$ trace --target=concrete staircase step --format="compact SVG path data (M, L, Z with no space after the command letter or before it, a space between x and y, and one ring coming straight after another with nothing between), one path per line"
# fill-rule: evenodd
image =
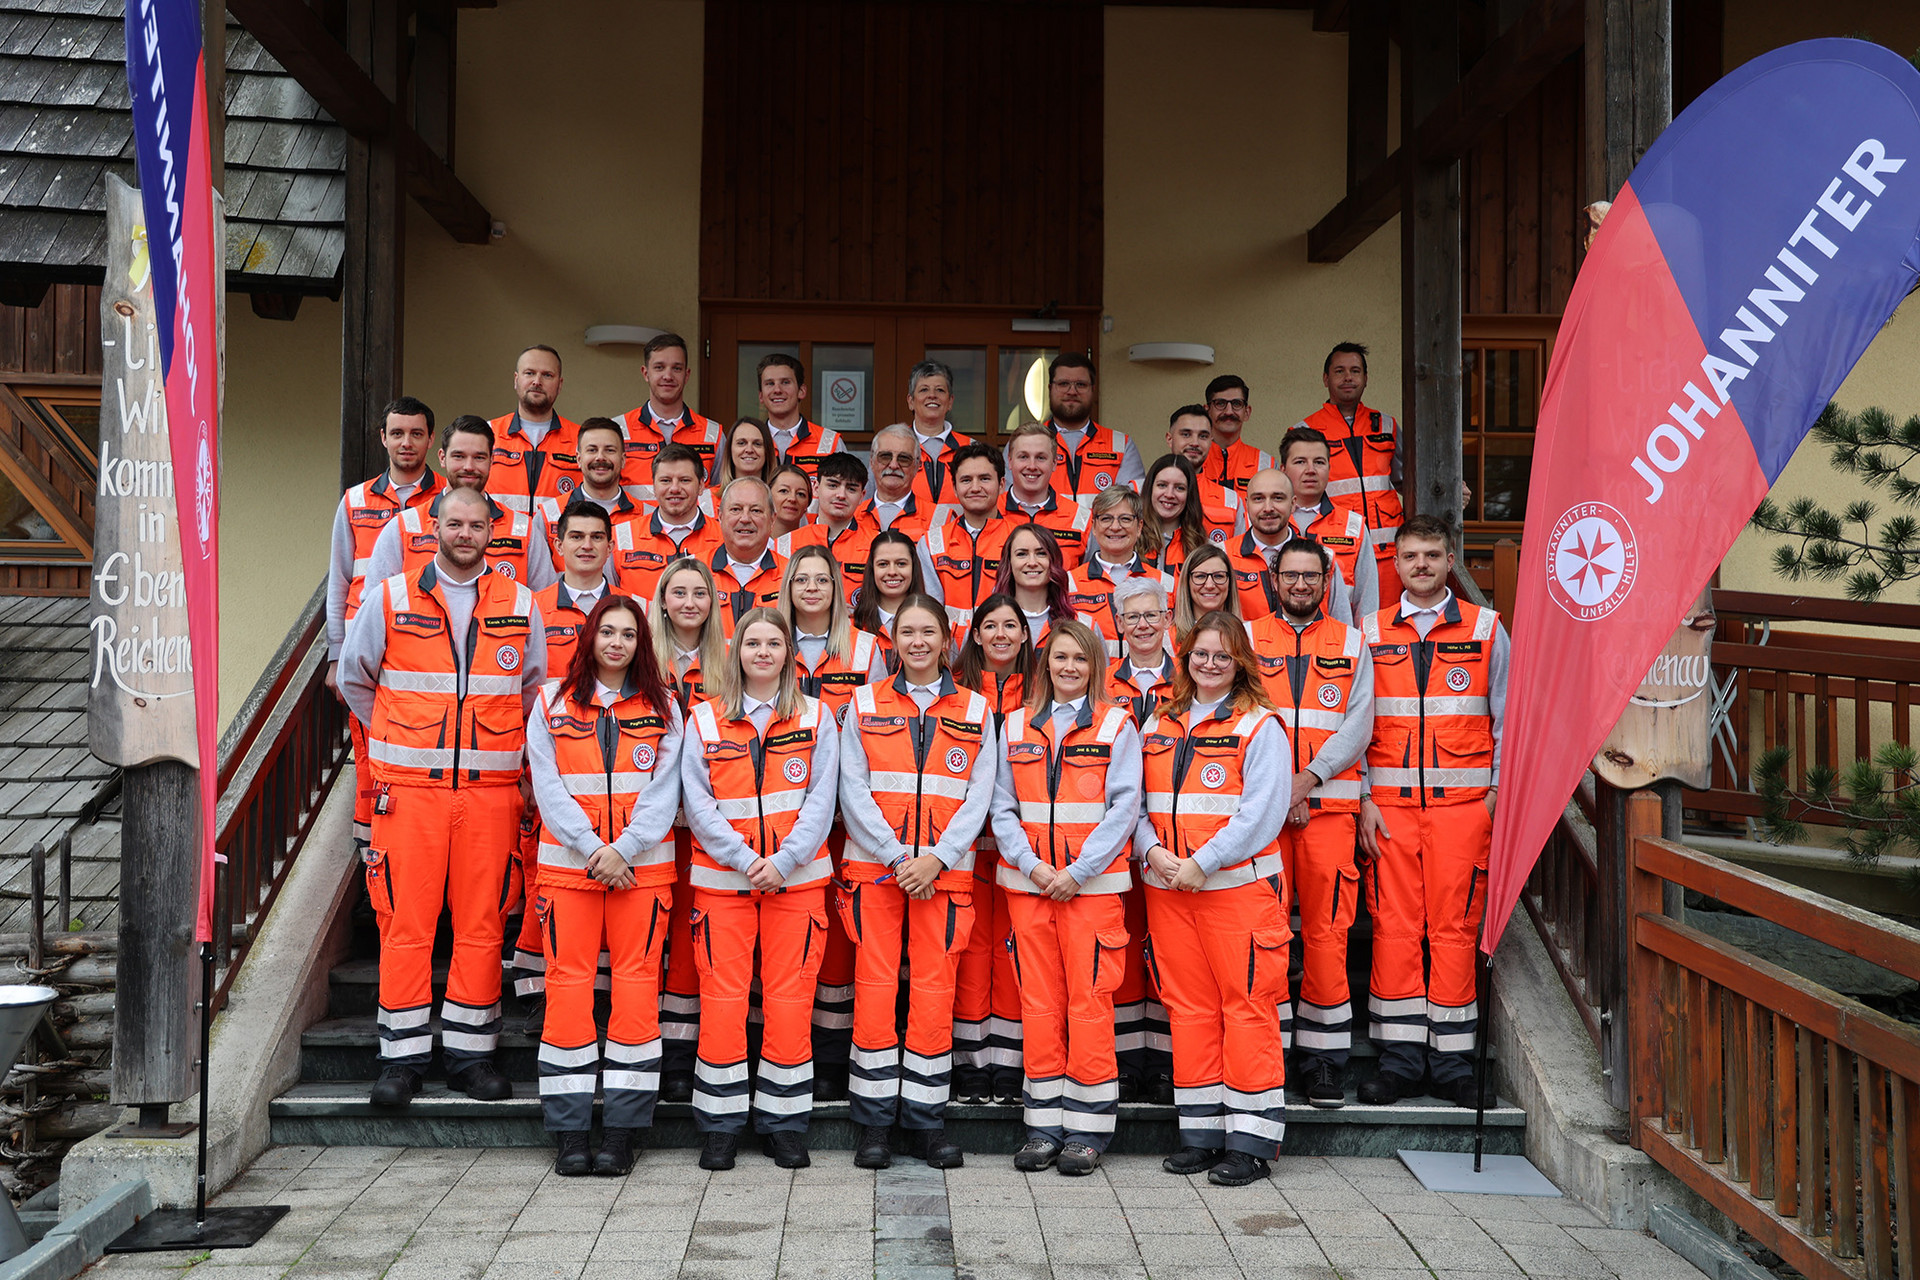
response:
M480 1103L431 1082L406 1110L375 1109L367 1100L371 1079L300 1083L269 1105L273 1142L291 1144L446 1146L547 1146L536 1084L520 1081L511 1100ZM1284 1151L1302 1155L1389 1155L1401 1148L1461 1151L1472 1150L1474 1113L1431 1098L1411 1098L1391 1107L1348 1106L1326 1111L1289 1100ZM950 1106L947 1129L967 1151L988 1155L1012 1154L1026 1137L1017 1106ZM1175 1109L1151 1104L1122 1104L1113 1150L1117 1152L1169 1152L1178 1146ZM660 1104L645 1142L648 1147L682 1149L700 1146L690 1104ZM819 1150L851 1150L856 1132L845 1102L819 1102L813 1108L809 1144ZM1485 1150L1501 1155L1524 1152L1525 1112L1505 1102L1486 1113ZM742 1151L755 1149L749 1138Z

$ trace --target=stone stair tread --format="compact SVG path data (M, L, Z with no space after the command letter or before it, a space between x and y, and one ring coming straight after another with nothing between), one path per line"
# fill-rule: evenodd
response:
M540 1103L537 1082L514 1082L514 1098L493 1102L473 1100L439 1082L428 1082L406 1110L375 1108L368 1100L370 1081L302 1082L270 1102L270 1117L337 1116L403 1119L410 1115L435 1118L539 1116ZM1341 1109L1323 1109L1289 1101L1285 1109L1288 1124L1379 1124L1430 1125L1472 1128L1474 1112L1431 1097L1412 1097L1395 1106L1365 1106L1351 1102ZM1003 1105L950 1105L947 1115L955 1121L1018 1119L1019 1109ZM1176 1108L1147 1103L1120 1104L1120 1120L1175 1121ZM1524 1127L1525 1111L1504 1101L1485 1112L1488 1127ZM815 1102L811 1115L817 1120L849 1118L848 1102ZM693 1118L691 1104L660 1103L656 1111L661 1120Z

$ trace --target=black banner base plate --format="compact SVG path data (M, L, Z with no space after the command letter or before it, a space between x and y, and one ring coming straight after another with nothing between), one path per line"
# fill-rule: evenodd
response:
M257 1243L291 1207L285 1205L235 1206L207 1209L204 1223L196 1223L193 1208L155 1210L106 1246L107 1254L247 1248Z

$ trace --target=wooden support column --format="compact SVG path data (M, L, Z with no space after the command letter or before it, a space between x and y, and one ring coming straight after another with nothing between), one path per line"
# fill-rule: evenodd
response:
M1613 199L1647 149L1672 119L1672 0L1587 0L1584 62L1586 106L1586 200ZM1601 939L1609 960L1595 967L1602 976L1597 1003L1602 1012L1601 1054L1609 1102L1625 1109L1632 1100L1629 1031L1633 1018L1630 1002L1642 996L1624 980L1631 948L1628 794L1597 779L1597 842ZM1667 834L1677 837L1680 808L1677 786L1662 792Z
M1672 0L1587 0L1584 54L1587 201L1612 200L1642 156L1672 119Z
M140 1107L142 1128L166 1123L167 1103L187 1101L197 1091L197 1019L201 966L194 958L197 864L194 836L199 808L197 770L172 759L126 769L124 776L118 972L114 1010L113 1102Z
M225 166L224 147L225 126L224 99L225 88L226 24L227 18L224 0L202 0L204 58L208 117L209 156L214 190L224 193Z
M455 69L457 65L457 24L454 0L417 0L413 54L409 73L413 91L413 126L422 143L451 168L454 164Z
M405 199L402 153L395 130L388 128L369 137L349 136L347 153L346 248L343 270L343 311L341 466L342 490L369 477L385 466L379 439L381 405L401 393ZM401 60L405 17L401 0L350 0L348 50L390 103L402 101Z
M1404 500L1408 513L1439 516L1457 535L1461 525L1460 488L1462 472L1462 383L1461 358L1462 270L1461 186L1458 161L1448 151L1435 158L1423 152L1420 124L1452 95L1459 82L1458 0L1430 0L1402 9L1402 122L1401 281L1403 312L1403 429L1409 433L1409 445L1402 445L1405 462Z

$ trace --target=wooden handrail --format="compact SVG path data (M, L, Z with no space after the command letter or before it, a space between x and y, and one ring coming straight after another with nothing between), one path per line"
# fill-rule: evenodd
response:
M1715 664L1758 670L1839 677L1849 679L1876 677L1883 680L1910 683L1920 682L1920 658L1904 658L1881 655L1835 653L1830 650L1714 641L1712 653Z
M255 743L294 675L297 662L293 655L305 652L325 631L326 579L321 581L224 732L219 747L220 772L218 779L218 792L224 794L241 762Z
M1850 953L1880 967L1920 982L1920 933L1879 915L1793 888L1776 879L1700 851L1661 840L1642 839L1636 843L1636 866L1641 870Z
M1872 604L1814 596L1737 591L1716 588L1712 599L1717 615L1749 617L1779 621L1811 621L1894 628L1920 628L1920 605L1877 603Z

